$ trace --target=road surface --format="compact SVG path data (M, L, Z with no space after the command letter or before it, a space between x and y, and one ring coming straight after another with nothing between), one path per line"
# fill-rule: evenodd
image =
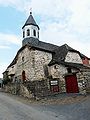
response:
M0 120L61 120L55 116L53 116L50 114L48 114L48 115L40 110L40 111L37 109L33 107L32 107L29 105L22 103L21 102L17 100L12 98L6 94L5 93L1 93L0 91Z
M87 100L82 102L83 103L77 103L62 105L35 105L25 104L12 97L11 97L4 93L0 92L0 120L90 120L90 99Z

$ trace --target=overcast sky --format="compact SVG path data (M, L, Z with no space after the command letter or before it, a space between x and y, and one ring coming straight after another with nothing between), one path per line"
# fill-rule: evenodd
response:
M90 0L0 0L0 77L2 77L2 73L12 61L22 44L22 27L29 16L30 8L32 8L33 15L36 21L40 28L40 40L43 41L58 45L60 46L66 43L67 44L77 50L89 57L90 57Z

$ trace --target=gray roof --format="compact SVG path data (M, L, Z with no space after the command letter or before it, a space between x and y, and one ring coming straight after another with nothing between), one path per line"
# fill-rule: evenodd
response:
M29 38L25 38L22 43L23 45L23 46L27 44L28 45L32 47L36 47L34 48L39 49L46 51L51 52L53 53L55 49L58 49L59 47L59 46L48 43L40 41L36 38L31 37Z
M90 58L81 53L80 54L80 55L82 59L85 58L83 59L88 58L86 59L90 60Z
M55 60L57 62L64 61L66 57L66 56L69 51L78 53L80 55L81 59L86 58L90 59L78 51L72 48L66 44L63 45L54 50L55 54L54 53L51 61L50 64L55 63Z
M42 51L51 52L53 56L53 57L50 63L49 62L49 66L57 63L58 64L63 64L63 65L71 67L80 69L81 68L85 68L83 69L88 68L82 64L72 63L64 62L66 56L68 52L69 51L76 52L80 54L80 52L70 47L66 44L65 44L61 46L59 46L48 43L40 41L36 38L31 37L29 38L25 38L22 43L23 43L23 46L18 50L17 54L12 62L8 67L9 67L15 64L16 63L18 54L27 46L29 46L29 47L37 49Z
M33 25L38 27L39 30L39 27L35 21L32 15L32 12L30 12L30 16L28 18L26 22L22 28L22 30L25 26L29 25Z
M72 48L66 44L63 45L54 50L55 54L53 54L53 58L52 61L56 60L57 61L64 61L66 56L68 52L68 51L77 52L79 53L80 52Z
M88 66L86 66L82 64L69 62L65 62L65 60L66 56L69 51L78 53L82 59L82 55L83 57L85 56L78 51L72 48L66 44L65 44L61 46L55 50L54 49L55 54L53 54L53 58L52 59L48 65L50 66L56 64L61 64L65 66L65 67L69 67L79 69L88 69L86 68L90 69L90 67Z
M90 67L88 66L83 65L83 64L78 63L66 62L62 61L56 62L58 61L53 61L53 63L49 63L49 67L50 66L54 64L59 64L60 65L61 64L65 66L66 67L75 68L80 70L81 69L90 69Z

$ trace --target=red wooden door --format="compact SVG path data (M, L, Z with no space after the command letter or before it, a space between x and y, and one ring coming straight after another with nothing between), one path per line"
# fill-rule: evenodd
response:
M69 75L71 76L67 76L65 77L66 81L66 92L69 93L78 93L79 91L78 86L77 79L76 75Z

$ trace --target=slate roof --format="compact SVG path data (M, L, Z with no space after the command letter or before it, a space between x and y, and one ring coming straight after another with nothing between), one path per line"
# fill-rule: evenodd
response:
M56 62L64 61L66 57L66 56L69 51L78 53L80 55L81 59L86 58L89 60L90 60L90 58L89 58L78 51L72 48L66 44L63 45L54 50L54 53L56 54L53 54L52 59L50 63L51 64L55 63Z
M57 61L64 61L66 56L68 52L68 51L75 52L79 53L80 55L80 52L72 48L66 44L63 45L54 50L55 54L53 54L53 57L51 62L55 61L59 62Z
M89 58L81 53L80 54L80 55L82 59L85 58L83 59L88 58L86 59L90 60L90 58Z
M69 62L65 62L65 60L66 56L69 51L78 53L82 59L82 57L86 57L86 56L82 54L78 51L72 48L66 44L65 44L54 50L55 54L54 52L53 57L52 59L48 65L50 66L56 64L61 64L65 66L65 67L69 67L79 69L90 69L90 67L88 66L86 66L82 64Z
M37 49L44 50L45 51L52 52L53 53L55 49L58 49L59 47L59 46L48 43L40 41L36 38L31 37L29 38L25 38L22 43L23 45L23 46L27 44L28 45Z
M22 28L22 30L25 26L29 25L33 25L38 27L39 30L39 27L34 19L32 15L32 12L30 12L30 16L28 18L26 22Z
M54 63L49 63L49 66L54 65L52 64L56 64L55 63L60 65L61 64L65 66L66 67L74 68L79 69L90 69L90 67L88 66L86 66L82 64L69 62L59 61L60 62L54 61L52 62Z
M24 39L22 43L23 43L23 46L18 50L17 54L12 62L8 67L8 68L13 65L16 64L18 54L27 46L31 48L34 48L42 51L51 52L53 56L53 57L49 64L48 65L50 66L54 64L64 64L62 65L67 66L80 69L80 68L84 68L84 69L88 67L86 66L85 66L82 64L74 63L64 62L66 56L68 52L69 51L76 52L80 54L80 52L70 47L66 44L65 44L61 46L59 46L48 43L37 40L39 39L34 38L30 38L32 37Z

